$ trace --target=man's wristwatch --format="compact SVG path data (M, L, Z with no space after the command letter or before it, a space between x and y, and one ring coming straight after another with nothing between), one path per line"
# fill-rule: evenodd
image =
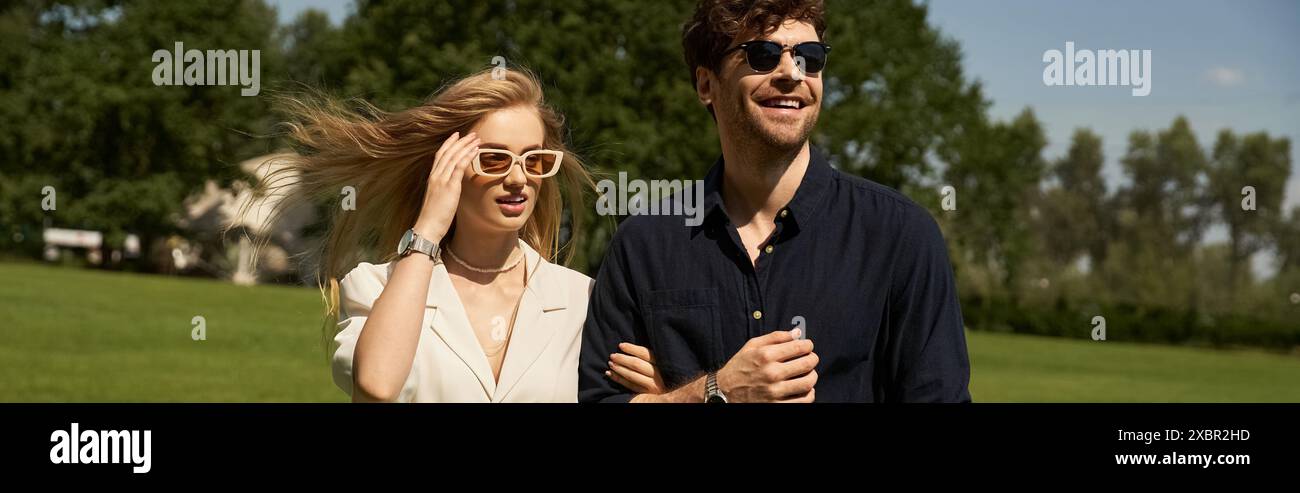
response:
M412 252L417 252L425 254L432 258L435 262L439 261L439 248L438 244L422 237L412 228L404 233L398 245L397 252L400 257L404 257Z
M728 403L726 396L721 391L717 383L717 372L709 372L706 377L705 398L705 403Z

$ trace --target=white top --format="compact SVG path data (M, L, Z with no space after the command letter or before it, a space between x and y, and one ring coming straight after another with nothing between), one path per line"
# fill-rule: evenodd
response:
M520 241L530 273L521 299L517 318L497 383L444 265L437 263L432 273L420 335L410 373L398 397L399 402L577 402L578 362L581 345L581 331L587 312L587 303L594 281L581 273L546 261L524 242ZM383 264L361 263L340 281L340 329L334 339L337 346L332 359L333 375L336 384L348 394L352 394L352 364L356 343L374 303L379 296L394 266L392 262Z

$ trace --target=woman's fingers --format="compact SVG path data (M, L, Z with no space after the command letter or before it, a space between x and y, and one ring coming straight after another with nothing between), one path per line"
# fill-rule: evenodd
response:
M459 181L463 176L467 169L474 161L480 149L481 141L476 141L473 151L468 158L454 165L452 170L451 177L452 181Z
M618 374L607 370L606 375L616 383L626 388L634 394L644 394L648 393L646 390L635 384Z
M438 162L436 176L440 179L444 179L449 175L451 170L455 165L457 158L463 151L467 147L471 147L476 144L477 136L470 132L453 143L444 150Z
M478 136L472 132L462 135L458 132L450 135L437 150L427 178L423 202L414 227L423 235L435 240L441 239L445 235L454 219L454 215L459 203L461 181L449 182L448 178L456 168L456 159L464 159L468 150L474 149L478 144Z
M454 144L458 140L460 136L459 132L453 132L443 143L435 154L435 158L440 158L444 154L448 147Z
M457 148L453 149L448 155L444 156L447 161L442 170L441 175L441 179L448 180L463 163L471 158L477 151L480 140L477 136L471 133L459 143Z
M641 358L619 353L611 354L611 361L631 369L639 373L648 377L653 378L655 374L655 368L651 363Z
M658 374L651 352L645 347L629 343L622 343L617 347L625 353L610 354L610 368L620 368L626 371L620 372L625 378L633 381L644 388L644 393L662 393L666 391Z
M653 357L648 348L627 342L618 344L619 349L625 353L649 362L654 363Z
M644 393L650 393L648 388L633 381L624 375L627 374L633 374L635 373L616 365L611 365L612 369L605 372L606 376L635 393L643 394Z
M434 158L434 163L431 169L430 176L438 176L440 170L445 161L443 157L454 144L460 140L460 136L459 132L455 132L446 139L435 153Z
M431 170L430 177L437 179L445 179L450 173L450 168L455 164L455 158L465 147L477 144L477 136L473 131L462 136L457 133L453 133L435 154L435 164Z

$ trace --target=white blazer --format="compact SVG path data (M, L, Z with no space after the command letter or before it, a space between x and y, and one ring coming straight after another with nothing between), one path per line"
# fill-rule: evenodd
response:
M489 363L476 337L444 264L436 264L432 274L418 343L410 373L398 397L398 402L577 402L578 366L582 330L593 280L579 272L548 262L524 242L520 241L530 272L500 373L500 381L495 380ZM361 263L340 281L340 329L334 340L337 345L332 360L334 382L346 393L352 394L354 352L359 335L394 266L391 262L383 264Z

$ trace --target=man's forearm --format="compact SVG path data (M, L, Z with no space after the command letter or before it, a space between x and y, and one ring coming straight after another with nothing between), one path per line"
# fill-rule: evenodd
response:
M662 394L637 394L629 401L632 403L701 403L704 401L705 387L705 377L702 376L672 391Z

